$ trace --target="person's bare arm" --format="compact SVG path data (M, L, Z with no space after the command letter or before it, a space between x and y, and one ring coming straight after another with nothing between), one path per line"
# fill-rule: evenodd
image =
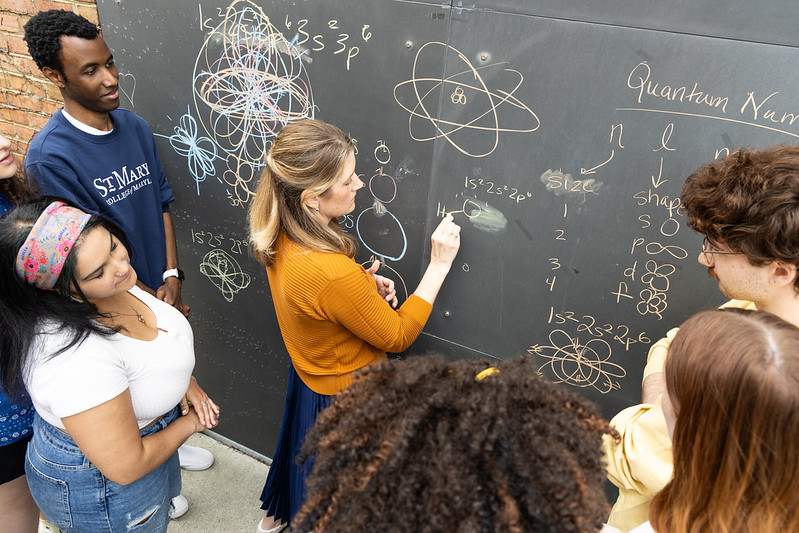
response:
M432 304L433 304L457 254L460 244L460 227L454 223L452 215L446 215L434 231L431 237L431 257L430 262L413 294Z
M125 485L133 482L154 470L168 459L189 436L206 428L200 421L195 411L191 410L184 416L179 417L166 428L152 435L142 438L135 418L129 390L127 388L123 393L104 403L77 414L62 418L66 430L84 454L100 471L105 477L118 484Z
M141 280L137 280L136 284L139 288L152 295L152 296L156 296L156 292L143 283Z
M156 291L156 296L160 299L176 308L188 317L190 311L190 307L182 302L182 281L175 277L170 275ZM169 212L164 212L163 216L166 247L166 270L174 269L179 267L177 245L173 222Z
M642 387L642 403L653 404L659 395L665 392L666 388L665 374L662 371L657 373L654 373L648 376L643 380Z

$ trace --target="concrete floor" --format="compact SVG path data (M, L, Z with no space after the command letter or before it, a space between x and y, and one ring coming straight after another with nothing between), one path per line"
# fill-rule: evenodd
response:
M211 451L215 457L215 463L207 470L198 472L182 470L182 493L189 501L189 510L181 517L170 522L167 533L255 533L257 523L263 515L259 499L269 467L263 462L224 444L204 434L195 434L186 443Z

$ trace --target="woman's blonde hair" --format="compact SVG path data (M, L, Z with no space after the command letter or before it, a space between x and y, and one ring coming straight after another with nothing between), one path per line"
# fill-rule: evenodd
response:
M264 169L249 211L249 218L251 250L255 258L266 267L272 265L275 259L277 239L282 231L294 242L316 251L345 254L353 258L358 248L355 239L343 232L335 219L324 225L304 201L309 196L322 196L334 184L341 173L347 157L354 149L355 145L351 138L336 127L318 120L309 119L286 125L276 137L267 155Z
M668 393L677 414L673 437L674 472L672 481L652 499L649 518L657 532L682 533L705 531L732 533L799 531L799 448L796 439L799 434L799 329L769 313L727 309L702 312L692 317L682 325L670 348L665 368Z

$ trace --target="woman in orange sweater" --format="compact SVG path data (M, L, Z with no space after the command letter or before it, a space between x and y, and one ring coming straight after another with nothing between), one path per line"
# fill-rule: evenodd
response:
M404 351L420 334L430 314L433 303L457 253L460 228L447 215L432 234L431 260L415 292L396 310L397 301L393 282L374 273L377 263L367 271L353 260L357 246L354 238L341 230L337 219L355 210L355 194L364 185L355 172L354 144L350 138L334 126L315 120L305 120L285 126L274 140L249 215L251 249L258 260L266 267L270 288L285 345L292 360L284 415L275 455L261 498L266 515L257 528L261 532L278 532L285 528L302 505L305 478L312 466L308 460L302 468L294 463L308 429L332 396L347 386L357 370L385 358L385 351Z

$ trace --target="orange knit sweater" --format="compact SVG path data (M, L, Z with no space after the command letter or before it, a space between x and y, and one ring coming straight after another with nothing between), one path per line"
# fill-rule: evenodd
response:
M375 280L362 267L343 254L317 252L296 244L282 234L279 238L275 263L266 270L281 332L296 371L305 384L315 392L327 395L335 394L350 384L354 371L384 358L386 351L397 352L405 350L420 334L432 309L432 305L414 294L396 311L378 295Z

